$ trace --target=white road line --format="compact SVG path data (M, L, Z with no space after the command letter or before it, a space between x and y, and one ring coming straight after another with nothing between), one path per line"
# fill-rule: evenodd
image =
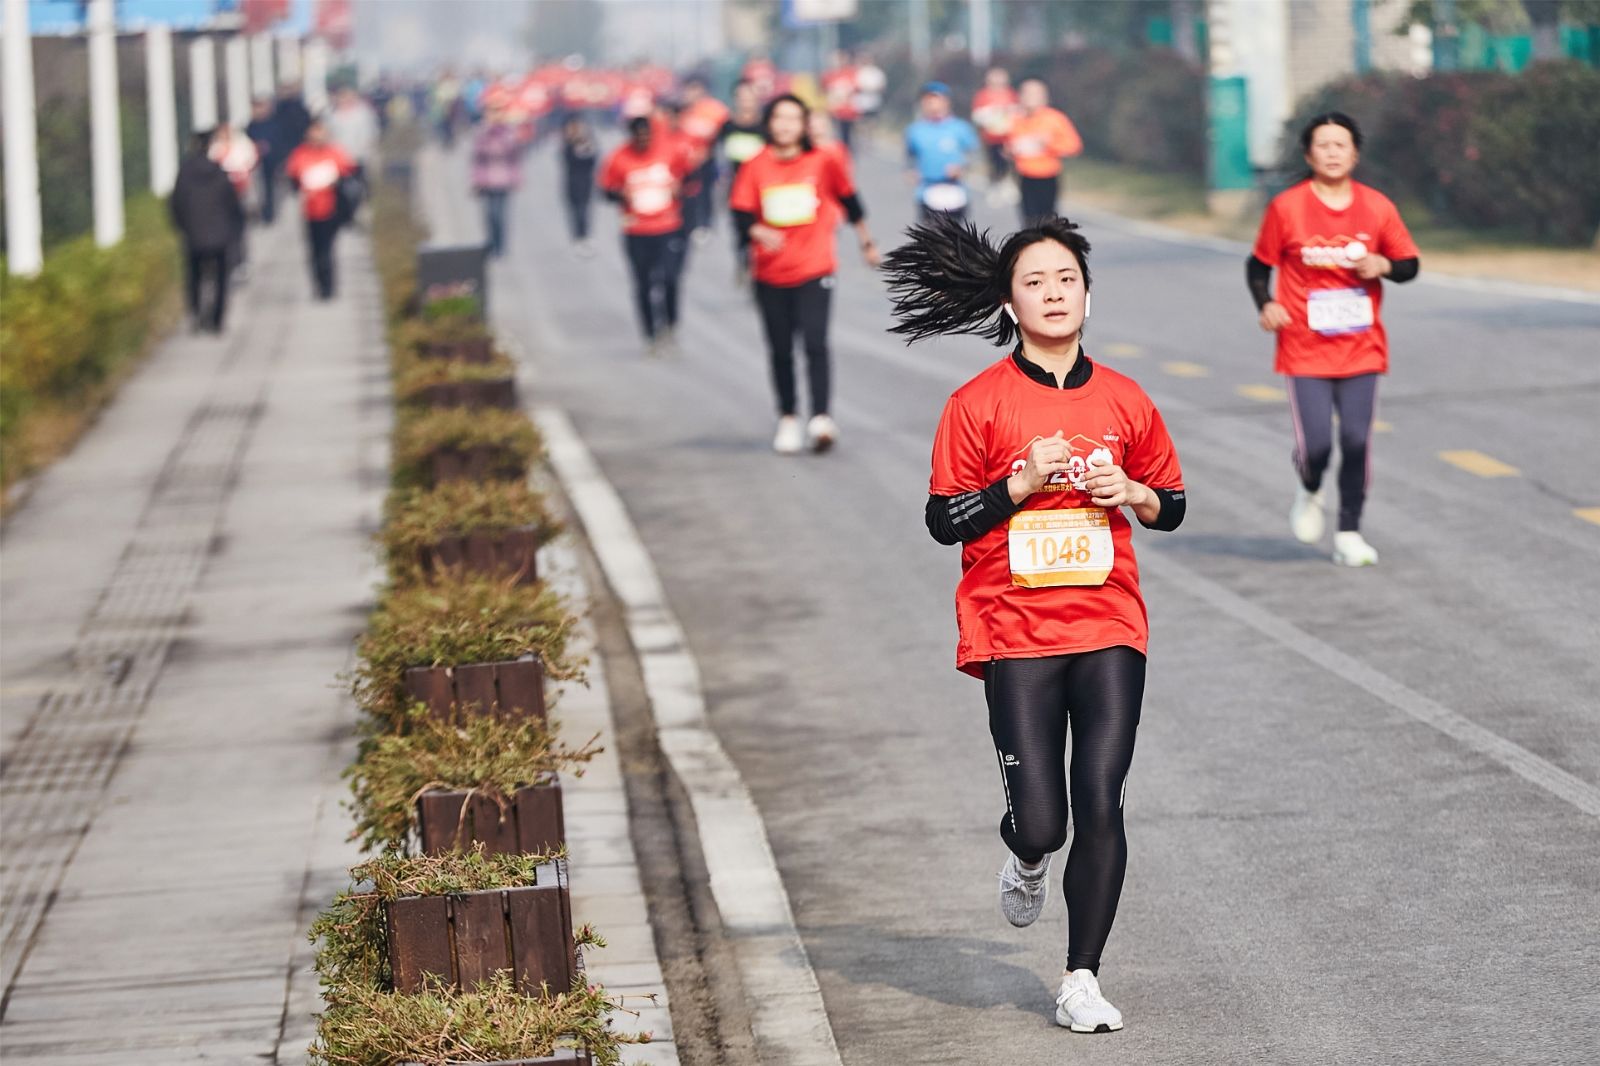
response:
M708 721L698 668L645 547L616 492L563 412L547 406L534 411L552 466L573 503L610 584L623 604L625 622L640 660L662 750L690 797L713 893L724 928L733 944L752 1018L752 1028L764 1061L792 1066L842 1066L814 972L797 929L761 816L739 773Z
M1141 552L1141 568L1169 581L1186 592L1420 722L1431 727L1473 751L1496 762L1588 815L1600 818L1600 789L1345 653L1177 561L1160 550Z

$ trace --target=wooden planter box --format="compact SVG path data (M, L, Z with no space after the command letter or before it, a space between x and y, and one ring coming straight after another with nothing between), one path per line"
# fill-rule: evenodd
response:
M452 1061L445 1066L564 1066L592 1066L592 1059L587 1051L572 1049L560 1049L550 1056L536 1059L508 1060L489 1063L460 1063ZM424 1066L420 1063L405 1063L400 1066Z
M429 976L464 990L491 979L497 971L510 970L517 987L526 994L536 994L542 982L554 993L567 992L579 970L565 871L558 863L539 866L536 886L436 896L403 896L385 905L389 959L397 992L420 992Z
M492 797L473 792L436 790L423 793L417 800L417 821L422 850L428 855L454 850L468 851L476 843L482 843L487 854L517 853L534 854L552 851L565 843L563 798L558 777L546 783L523 787L514 794L504 812Z
M466 449L443 448L433 453L430 459L430 472L432 483L436 485L448 481L466 480L479 481L521 479L527 475L527 465L519 455L508 448L496 445L476 445Z
M439 342L425 342L418 346L418 354L424 358L454 360L470 363L483 364L490 362L492 357L492 340L486 336L464 340Z
M517 585L530 585L537 581L536 557L538 546L538 531L536 527L529 526L496 532L475 532L445 537L419 551L419 562L424 573L430 577L443 568L461 568L469 572L507 578L515 576Z
M432 716L454 720L464 714L494 714L500 716L534 716L543 721L547 714L542 663L534 657L519 660L445 667L417 667L406 670L405 681L408 690L415 699L426 704Z
M425 387L411 396L413 401L432 408L465 407L472 409L494 408L513 409L517 408L517 397L514 378L507 377L498 379L441 383Z

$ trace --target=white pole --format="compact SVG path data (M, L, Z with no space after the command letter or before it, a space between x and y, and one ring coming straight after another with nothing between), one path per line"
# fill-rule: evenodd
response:
M306 43L303 53L304 102L311 114L317 114L325 110L328 105L326 78L328 66L328 45L320 38L313 38Z
M191 103L191 119L193 131L212 130L218 123L218 99L214 42L210 36L199 36L189 44L189 72Z
M229 124L241 128L249 122L251 95L249 81L249 68L245 38L236 35L228 39L225 45L227 111Z
M177 171L178 158L172 41L170 27L154 24L147 28L145 35L149 118L149 142L152 191L158 196L165 196L172 191Z
M26 0L4 0L4 18L2 78L5 163L4 174L7 238L7 261L9 273L21 277L35 276L42 267L42 227L36 138L37 134L31 46Z
M931 49L928 0L907 0L908 6L910 50L916 79L920 80L927 75Z
M991 58L991 40L992 36L991 21L990 0L969 0L969 46L972 65L976 67L987 67Z
M112 0L90 0L88 11L92 178L95 240L100 248L110 247L120 243L125 233L115 31Z
M286 84L302 80L302 52L300 39L296 37L285 36L277 39L278 82Z
M276 82L274 76L272 38L264 33L253 36L250 40L250 59L251 89L254 97L271 96L275 93Z

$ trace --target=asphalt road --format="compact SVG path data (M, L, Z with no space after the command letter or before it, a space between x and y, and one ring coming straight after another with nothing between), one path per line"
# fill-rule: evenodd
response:
M906 347L890 336L884 288L843 239L833 330L841 445L827 457L778 458L768 450L774 418L755 308L735 286L726 230L691 254L679 356L643 358L611 208L597 204L600 256L578 261L566 247L551 157L539 153L513 209L512 252L496 279L500 311L535 365L541 397L564 406L629 506L699 660L712 720L758 801L846 1063L1591 1063L1600 1044L1600 808L1600 526L1575 511L1600 506L1600 306L1425 283L1395 287L1386 303L1395 371L1383 384L1366 534L1383 555L1379 568L1350 572L1288 536L1290 428L1266 337L1256 329L1238 252L1154 237L1105 217L1088 216L1097 301L1085 350L1141 382L1163 412L1182 456L1191 503L1177 534L1136 533L1152 623L1150 680L1128 797L1131 862L1101 981L1128 1021L1117 1036L1073 1037L1050 1021L1066 931L1059 886L1036 927L1014 931L997 912L995 872L1005 856L994 827L1003 806L979 685L952 669L958 552L933 543L922 524L931 436L947 393L1001 354L972 339ZM910 192L886 159L861 163L863 195L881 243L891 244L911 216ZM1479 452L1503 465L1492 478L1441 459L1441 452ZM459 157L453 170L463 224L473 225ZM979 220L1006 231L1013 217L979 207Z

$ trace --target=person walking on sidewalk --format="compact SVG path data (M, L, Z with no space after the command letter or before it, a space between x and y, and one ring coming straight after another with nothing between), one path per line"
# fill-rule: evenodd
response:
M1077 156L1082 150L1082 141L1076 128L1065 114L1049 105L1049 94L1045 83L1037 78L1022 82L1019 92L1020 113L1012 124L1007 142L1007 153L1019 178L1021 223L1027 227L1039 219L1055 216L1060 195L1060 178L1063 158Z
M504 105L496 100L491 105L484 123L475 136L472 147L472 185L483 206L488 248L491 256L497 258L503 255L505 246L507 205L509 197L520 185L523 142Z
M220 165L209 156L213 136L209 131L194 134L190 152L181 163L168 204L170 216L183 241L186 267L186 299L192 329L218 333L222 332L229 286L230 250L237 244L244 229L244 209L232 181Z
M865 213L847 169L836 154L816 149L808 134L809 108L795 95L782 95L770 102L765 110L766 148L740 168L729 200L736 226L750 234L756 297L766 336L779 418L772 448L782 455L798 454L807 442L815 453L825 452L836 442L839 429L829 414L831 380L828 327L836 261L835 238L836 215L829 205L836 202L854 226L866 264L876 268L880 258L865 221ZM804 338L812 414L803 436L799 419L793 353L796 331Z
M258 216L261 223L270 226L276 217L276 194L279 175L286 159L287 151L281 144L281 135L278 130L271 97L258 97L252 102L252 118L245 128L245 132L255 146L259 161L256 171L259 197Z
M1375 566L1379 555L1360 533L1360 522L1370 478L1370 446L1379 377L1388 371L1388 344L1380 314L1384 278L1399 284L1414 279L1419 272L1419 251L1394 204L1379 191L1352 179L1363 137L1355 121L1339 111L1315 116L1301 132L1301 145L1311 175L1270 201L1247 267L1247 282L1258 310L1260 328L1276 335L1276 371L1287 377L1295 437L1294 461L1299 483L1290 515L1291 531L1304 544L1320 543L1325 529L1322 481L1330 463L1334 441L1333 418L1337 412L1340 459L1338 529L1334 537L1332 561L1343 566ZM1281 269L1275 295L1270 288L1272 269Z
M373 108L352 85L338 89L333 109L327 114L326 119L330 142L340 148L356 167L354 176L360 192L360 199L365 200L367 196L368 168L375 156L378 144L379 124Z
M621 207L625 254L630 267L638 319L648 355L661 355L671 343L678 319L678 269L683 263L682 181L687 172L688 158L663 126L659 132L651 117L642 115L628 121L629 140L611 153L601 169L600 187L607 198Z
M971 333L1011 350L949 396L935 435L925 521L934 540L962 547L962 574L956 593L958 670L983 680L1006 806L998 829L1009 854L999 874L999 903L1005 919L1018 928L1033 924L1047 900L1050 859L1073 833L1063 883L1069 942L1054 1015L1057 1024L1079 1034L1120 1030L1124 1019L1099 990L1100 963L1119 904L1128 854L1123 812L1145 682L1148 626L1126 509L1148 530L1176 530L1187 506L1178 456L1158 410L1136 382L1087 357L1082 334L1091 309L1088 243L1071 222L1051 215L995 247L968 222L938 216L909 230L909 241L886 257L897 332L911 339Z
M307 228L307 235L315 294L319 300L332 299L336 289L335 264L333 254L334 241L341 223L338 188L340 180L355 174L355 165L343 151L329 142L326 125L320 120L313 120L306 132L304 142L292 152L286 164L286 174L298 191Z
M592 128L579 112L567 114L562 123L562 163L564 198L574 252L585 258L594 255L594 244L590 236L590 213L598 156L598 148Z

